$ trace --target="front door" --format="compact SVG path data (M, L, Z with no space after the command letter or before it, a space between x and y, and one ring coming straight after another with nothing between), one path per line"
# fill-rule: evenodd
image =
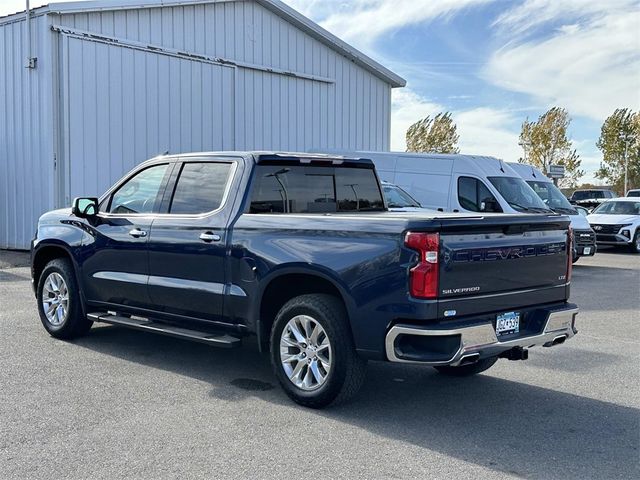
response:
M147 247L152 223L159 208L172 165L168 162L147 167L136 173L126 180L102 203L101 210L96 218L92 219L88 230L87 241L83 242L82 269L84 292L87 301L97 306L116 308L122 306L141 308L150 308L150 298L148 292L149 260Z
M184 317L216 322L223 321L223 302L227 287L225 273L227 245L227 226L232 198L236 192L230 188L238 163L231 161L190 158L177 166L180 170L172 194L164 207L166 214L159 216L152 225L149 243L149 260L150 264L149 293L155 309L162 313L175 318Z

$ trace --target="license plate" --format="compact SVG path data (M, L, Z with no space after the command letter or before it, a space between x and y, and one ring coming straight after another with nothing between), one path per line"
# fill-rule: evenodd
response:
M584 255L589 255L591 252L591 247L584 247Z
M507 313L501 314L497 316L496 325L496 335L504 335L512 333L519 333L520 312L508 312Z

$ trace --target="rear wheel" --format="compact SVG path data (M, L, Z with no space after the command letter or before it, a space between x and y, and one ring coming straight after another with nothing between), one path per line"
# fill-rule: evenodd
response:
M478 362L471 364L456 366L443 366L433 367L440 373L449 376L461 377L474 375L486 371L495 364L499 357L495 356L479 360Z
M271 337L271 359L274 372L281 386L290 398L301 405L313 408L321 408L331 404L336 404L346 401L357 393L365 378L366 362L356 353L348 322L347 314L341 301L333 296L322 294L312 294L297 297L286 303L279 312L274 322Z
M79 290L72 265L68 259L59 258L51 261L45 266L40 276L37 289L37 301L39 316L44 327L52 336L62 339L71 339L87 333L93 322L87 319L83 314Z

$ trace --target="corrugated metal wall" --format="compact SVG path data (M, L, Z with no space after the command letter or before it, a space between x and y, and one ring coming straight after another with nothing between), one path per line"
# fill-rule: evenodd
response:
M35 230L35 221L41 213L54 207L53 198L54 179L51 110L51 67L49 51L49 38L52 34L46 27L46 18L42 16L31 19L32 55L38 57L38 69L25 69L27 55L26 40L26 21L17 21L0 26L0 248L27 248Z
M237 1L197 5L61 15L54 23L99 33L194 53L333 79L335 83L308 80L239 67L237 82L236 149L263 149L306 150L310 148L326 149L389 150L390 86L385 82L253 1Z
M234 68L221 65L118 46L64 35L62 39L62 84L64 92L63 123L69 134L64 146L66 171L65 180L66 203L76 196L99 196L116 180L142 160L167 152L233 150L234 100Z
M23 68L26 57L24 21L16 17L0 25L0 139L0 248L28 248L38 216L49 209L68 205L74 195L98 195L134 165L158 153L216 149L306 151L310 149L389 150L390 85L274 13L251 0L179 6L110 10L83 13L38 15L32 21L33 54L39 58L36 70ZM119 46L111 40L82 37L81 30L141 44ZM189 57L193 54L231 61L233 65L224 66L217 62ZM170 52L155 52L149 45L174 50ZM68 31L51 31L51 25L66 27ZM58 155L58 169L54 170L54 155Z

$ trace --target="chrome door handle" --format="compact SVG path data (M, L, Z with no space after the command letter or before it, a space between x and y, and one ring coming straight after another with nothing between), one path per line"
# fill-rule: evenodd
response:
M146 237L147 236L147 232L142 230L138 228L135 228L129 231L129 235L136 238L142 237Z
M217 242L221 240L221 239L220 235L215 234L211 232L202 232L199 237L202 241L207 242Z

